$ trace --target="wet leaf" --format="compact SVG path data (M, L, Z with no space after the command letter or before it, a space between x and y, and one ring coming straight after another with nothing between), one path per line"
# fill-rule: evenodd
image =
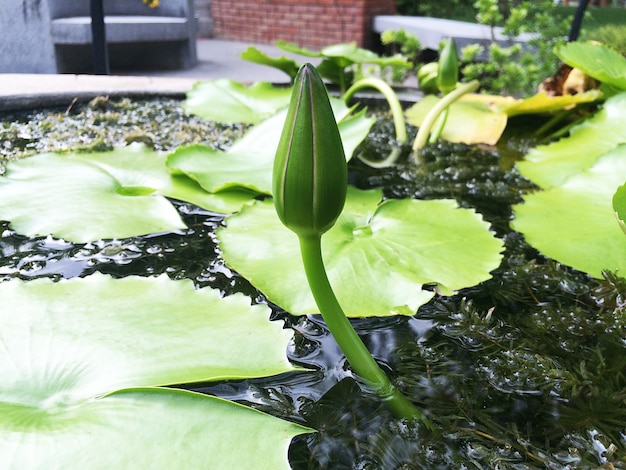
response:
M613 196L617 189L626 179L626 145L621 145L614 150L598 159L592 167L573 176L562 184L524 197L524 203L514 206L515 218L512 222L512 227L523 233L527 241L547 256L601 279L603 270L622 273L626 271L626 245L623 234L615 218L612 202Z
M0 465L4 468L178 468L203 468L211 458L211 468L237 468L242 461L250 468L260 459L272 462L272 468L288 468L286 449L291 438L308 430L224 400L179 390L153 387L218 379L266 376L294 370L284 355L291 334L279 324L268 322L269 308L250 304L250 300L240 294L221 299L219 292L208 289L195 290L192 281L172 281L166 276L155 278L132 277L117 279L96 273L88 277L56 282L46 280L1 282L0 339L3 353L0 359L0 414Z
M271 194L273 162L287 112L286 109L248 130L246 135L225 152L213 150L205 146L198 145L180 148L169 155L167 164L170 168L183 173L194 179L208 192L218 193L226 189L240 188L249 191L249 200L257 194ZM341 100L331 99L347 158L351 157L355 149L367 135L375 119L365 117L364 111L351 116L350 109Z
M165 155L159 154L140 144L133 144L127 147L102 153L43 154L9 163L5 174L0 179L0 219L8 220L17 232L30 236L51 234L75 242L86 242L108 238L121 238L186 228L183 221L166 197L183 200L217 212L231 212L238 209L250 196L233 192L222 194L218 197L206 192L193 180L183 175L171 175L165 164Z
M459 142L468 144L483 143L495 145L501 136L507 124L507 114L491 107L488 103L477 101L472 101L462 98L450 106L445 126L441 134L442 139L452 142ZM419 127L429 111L440 99L433 95L428 95L406 111L406 115L408 122Z
M322 238L323 253L330 280L347 315L357 317L393 315L413 315L417 308L432 298L432 292L422 290L422 284L436 283L441 292L448 294L454 290L473 285L489 278L489 273L499 265L502 243L489 232L488 226L474 211L458 208L454 201L391 200L381 203L381 191L361 191L350 187L346 205L336 224ZM264 201L245 208L238 214L228 218L226 227L217 232L226 262L262 291L272 301L296 315L318 313L308 287L301 261L297 237L280 223L271 201Z
M626 93L621 93L608 99L600 111L577 126L571 129L569 136L550 144L537 147L531 150L517 166L521 174L543 188L547 188L560 185L571 176L592 166L597 159L613 149L620 144L626 142L626 127L623 123L626 119Z

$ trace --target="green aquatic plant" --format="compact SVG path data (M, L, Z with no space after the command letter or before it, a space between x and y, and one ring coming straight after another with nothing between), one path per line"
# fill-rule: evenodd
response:
M50 278L26 282L16 280L0 283L0 294L3 300L0 312L0 342L3 348L0 369L3 379L0 389L0 467L5 468L109 468L207 467L222 469L257 467L260 458L270 467L289 469L287 450L292 437L312 430L226 400L184 390L182 384L273 375L298 371L284 355L291 335L277 323L268 321L269 307L250 304L250 299L240 294L222 298L219 291L209 288L196 290L191 281L171 281L167 276L115 278L97 273L87 277L53 282Z
M375 65L383 68L388 66L393 67L410 69L413 65L401 53L390 57L384 57L366 49L357 47L355 43L344 43L330 45L318 51L313 51L285 41L277 41L275 46L288 52L306 57L320 60L317 69L322 77L339 86L340 93L344 93L354 81L363 78L364 73L362 69L363 65ZM292 59L284 58L272 58L255 47L251 46L240 55L245 60L278 68L287 73L293 82L301 64Z
M285 109L249 129L228 151L217 150L204 145L181 146L168 154L154 151L139 143L105 152L78 152L42 154L9 163L4 175L0 176L0 218L10 221L18 232L31 236L53 234L71 241L86 242L104 238L120 238L185 228L182 220L168 198L186 201L215 212L232 213L257 196L271 194L271 178L273 161L286 111ZM349 155L366 136L373 122L373 118L366 118L364 110L354 113L341 100L332 99L333 107L345 147ZM257 87L253 87L248 102L260 100ZM235 87L237 94L247 96L239 87ZM274 102L275 93L270 90L270 101ZM80 204L76 204L76 194L80 194Z
M436 82L438 90L443 94L442 99L431 108L422 121L412 146L414 157L419 162L419 153L427 142L433 143L438 140L445 126L450 106L466 94L477 90L480 84L475 80L465 84L458 84L459 72L458 55L455 41L449 37L445 42L439 57Z
M296 77L291 102L276 155L273 177L273 192L276 211L282 223L297 235L307 280L316 303L327 325L353 368L399 418L418 418L430 425L425 417L393 384L374 359L351 325L338 302L327 276L321 251L321 238L335 223L343 209L348 185L346 160L339 131L334 122L332 110L323 81L311 64L304 64Z

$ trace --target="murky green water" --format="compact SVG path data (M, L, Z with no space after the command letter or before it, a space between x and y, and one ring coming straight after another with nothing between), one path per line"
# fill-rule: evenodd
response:
M315 374L295 374L270 379L197 385L197 390L250 404L260 409L319 429L317 434L296 438L289 453L294 469L561 469L626 468L626 281L610 274L598 281L544 257L525 243L521 235L509 229L511 208L532 185L517 174L511 164L516 150L510 150L504 158L494 150L448 144L427 150L423 166L403 163L391 170L373 170L357 162L351 163L351 182L361 188L382 186L387 197L452 198L480 212L505 242L504 260L491 280L450 297L437 297L410 318L363 319L353 322L369 348L410 398L424 408L438 429L433 433L416 424L394 420L380 403L350 372L320 317L294 317L275 307L273 317L294 329L294 343L288 354L293 361L315 369ZM6 222L0 223L0 280L83 276L98 271L116 276L165 274L221 289L225 293L242 292L263 303L265 298L223 263L213 233L224 217L182 203L176 205L189 228L179 232L77 245L51 238L29 239L14 233ZM220 126L183 115L176 101L113 103L101 100L90 106L12 116L0 124L1 155L8 158L74 146L105 148L141 138L162 151L190 141L225 147L244 130L241 126ZM382 121L360 151L385 155L391 142L389 121Z

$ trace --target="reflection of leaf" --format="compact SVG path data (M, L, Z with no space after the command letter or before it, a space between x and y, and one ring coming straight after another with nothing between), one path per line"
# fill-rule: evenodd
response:
M0 219L8 220L17 232L30 236L51 234L76 242L85 242L106 238L121 238L185 228L184 223L166 196L190 202L210 210L230 212L238 209L250 196L233 192L215 196L206 192L191 179L183 175L171 175L165 165L165 157L139 144L132 145L109 152L85 154L43 154L10 163L4 176L0 177Z
M489 272L499 266L502 243L489 232L487 224L473 211L457 208L455 201L390 200L380 204L381 191L360 191L350 187L344 211L335 225L322 239L323 252L331 282L347 315L352 317L379 316L398 314L410 315L431 298L432 293L421 289L422 284L437 283L441 291L446 293L478 283L491 277ZM270 200L246 207L238 214L227 219L227 227L219 230L218 234L225 261L267 295L269 299L295 315L316 313L317 309L308 288L301 261L297 237L281 224Z
M506 114L491 107L486 103L475 101L470 101L462 98L450 106L445 126L441 134L441 138L453 142L460 142L468 144L483 143L495 146L506 126L507 120ZM427 95L406 111L407 120L412 124L420 126L426 115L440 99L432 95Z
M241 53L241 58L247 61L276 68L286 73L292 81L298 72L299 66L294 60L283 56L279 58L274 58L267 55L267 54L252 46L249 46L248 49Z
M229 189L240 188L250 191L249 200L259 193L270 194L274 158L287 111L284 110L252 128L226 152L213 150L205 146L197 145L178 149L168 157L168 166L187 175L195 180L207 191L214 193ZM363 112L350 116L350 110L342 100L332 99L333 107L338 124L347 158L351 156L358 144L366 137L373 122L373 118L366 118Z
M522 175L531 180L540 187L545 188L562 184L569 177L593 165L597 158L615 148L618 144L626 142L626 93L621 93L610 98L604 103L603 108L592 117L572 129L569 136L551 144L540 146L533 149L517 165Z
M613 196L612 201L613 208L619 224L623 232L626 233L626 183L618 188Z
M622 90L626 90L626 58L614 50L601 44L575 41L563 44L556 49L555 53L561 60L572 67L580 69L589 76L599 81Z
M146 387L220 379L265 376L294 370L284 355L290 335L282 326L268 321L269 308L251 304L249 299L239 295L221 298L218 292L208 289L195 290L192 281L171 281L168 277L115 279L98 273L85 278L56 282L41 280L27 282L13 281L1 283L0 336L0 374L3 379L0 388L0 464L2 468L187 468L204 468L208 454L219 459L211 461L211 468L241 468L239 462L249 462L245 467L253 468L260 458L273 462L279 468L288 468L286 450L291 438L306 429L223 400L179 390Z
M257 123L273 115L280 109L288 106L291 94L291 89L286 87L275 87L271 84L266 82L257 82L248 87L238 82L227 79L219 79L205 82L198 82L187 94L187 98L183 104L184 110L188 113L219 122L226 123Z
M559 186L525 196L524 203L515 206L515 218L512 223L513 228L523 233L530 244L540 250L543 254L600 279L603 270L626 272L626 246L619 225L615 223L615 216L612 206L612 197L616 190L626 179L626 145L622 145L598 159L592 167L573 176Z

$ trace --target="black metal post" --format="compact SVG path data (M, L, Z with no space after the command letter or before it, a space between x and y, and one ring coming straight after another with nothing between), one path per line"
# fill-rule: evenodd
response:
M109 74L109 64L107 50L104 16L103 0L91 0L90 3L91 27L92 35L92 46L94 73L98 75L105 75Z
M581 27L584 14L590 0L579 0L568 38L568 41L571 42L576 41L580 32Z

